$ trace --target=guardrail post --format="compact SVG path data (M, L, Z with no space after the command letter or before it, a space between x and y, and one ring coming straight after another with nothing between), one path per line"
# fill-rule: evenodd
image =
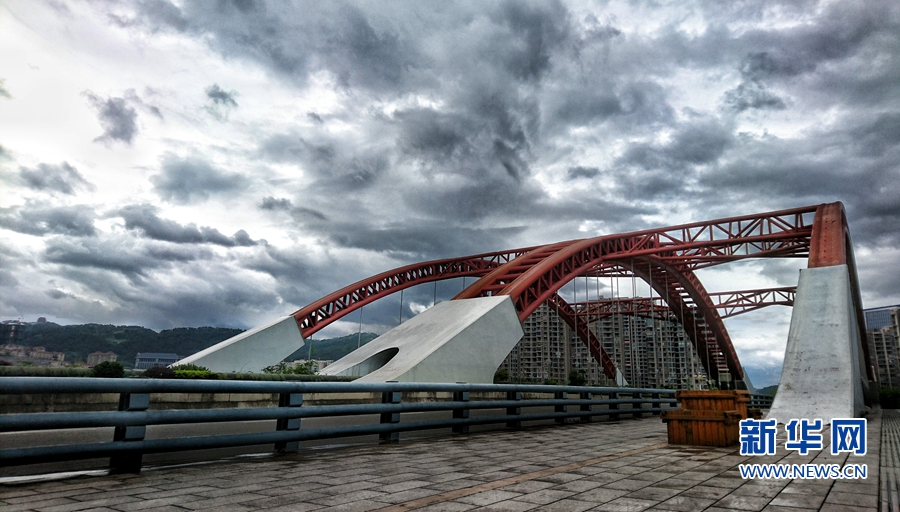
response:
M593 394L590 392L580 392L578 397L582 400L591 400ZM592 406L589 404L582 404L580 407L580 411L587 412L592 410ZM593 418L592 416L582 416L579 420L583 423L587 423L592 422Z
M110 457L110 462L111 473L140 473L142 458L142 453L137 452L114 455ZM145 411L149 408L150 395L143 393L121 393L118 407L118 411L128 412ZM113 442L127 442L142 441L146 433L146 425L134 425L130 426L115 426Z
M515 391L508 391L507 394L507 400L522 401L522 393ZM521 407L509 407L505 410L507 415L512 415L517 416L521 415ZM520 428L522 424L521 421L510 421L506 423L506 427L515 428Z
M554 400L567 400L567 392L554 392ZM568 411L568 406L566 405L558 404L554 406L554 412L560 412L564 413ZM555 423L565 423L566 418L555 418Z
M470 391L453 391L453 401L458 402L469 402L470 398ZM470 411L467 407L466 409L453 409L452 414L453 419L468 419L470 415ZM453 433L462 434L469 434L469 425L455 425L451 428Z
M617 400L620 398L620 394L617 392L609 392L609 400ZM619 410L619 403L613 403L608 405L608 409L613 410ZM614 413L609 415L609 420L619 420L620 418L619 414Z
M655 402L651 404L651 408L657 409L662 407L662 404L658 402ZM660 399L660 393L652 393L651 396L652 399L656 400ZM654 410L653 415L657 416L661 415L661 411L655 411Z
M302 406L303 398L303 393L279 393L279 407L295 408ZM276 431L296 431L300 429L301 425L301 418L279 418L276 423ZM292 441L288 442L276 442L273 450L277 453L290 453L299 451L299 441Z
M382 393L382 404L401 404L402 392L398 391L387 391ZM382 413L380 416L380 422L383 424L396 424L400 422L400 413ZM399 442L399 432L386 432L379 434L380 443L395 443Z
M643 393L637 392L632 394L632 399L634 400L632 403L632 409L638 410L642 409L642 404L641 400L643 397ZM637 411L633 413L633 418L643 418L643 413Z

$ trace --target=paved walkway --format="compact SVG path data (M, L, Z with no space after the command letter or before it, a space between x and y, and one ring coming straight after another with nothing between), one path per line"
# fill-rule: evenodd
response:
M858 511L879 509L879 460L896 476L897 453L881 454L881 412L869 417L867 455L831 457L828 448L802 456L784 450L782 441L775 457L742 457L736 449L667 446L664 426L658 418L540 427L417 440L398 444L313 450L296 455L254 458L207 464L146 470L142 474L74 478L57 481L0 486L0 511L9 512L32 510L45 512L94 511L234 511L257 510L284 511L468 511L619 511L672 510ZM736 467L742 463L845 463L868 464L867 480L743 480ZM886 411L884 422L893 442L900 431L900 418L895 411ZM884 510L896 505L884 491L880 501Z

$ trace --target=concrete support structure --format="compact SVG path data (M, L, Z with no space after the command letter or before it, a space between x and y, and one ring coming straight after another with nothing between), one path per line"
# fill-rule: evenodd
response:
M780 385L768 417L785 423L794 418L821 419L827 423L834 418L849 418L861 415L864 411L868 383L857 313L848 265L802 269L795 299Z
M305 345L304 339L293 316L287 316L247 331L180 360L173 365L194 364L206 367L215 372L260 372L264 368L278 363Z
M509 296L496 296L443 302L416 316L325 368L320 374L331 375L360 376L360 382L450 382L491 383L496 369L524 334L518 315Z

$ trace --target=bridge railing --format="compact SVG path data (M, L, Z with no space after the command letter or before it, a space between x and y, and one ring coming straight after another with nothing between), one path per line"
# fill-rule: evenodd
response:
M105 427L114 427L113 440L107 441L6 448L0 449L0 465L20 465L108 457L113 470L138 472L144 454L269 444L278 452L295 452L303 441L370 435L378 435L380 442L396 442L401 432L449 428L455 433L466 433L474 425L501 424L514 428L528 422L553 420L560 424L571 418L586 422L603 415L616 420L623 416L639 417L677 407L674 390L567 386L420 383L274 382L192 380L9 377L0 379L0 394L45 394L114 393L119 395L118 411L78 412L52 412L0 414L0 433ZM214 409L151 410L151 393L219 394L228 393L278 395L278 407ZM252 421L275 420L275 431L146 439L147 426L162 425ZM310 428L300 424L304 418L334 418L342 416L368 417L369 424L336 424ZM361 393L376 399L331 405L311 405L303 399L314 394L317 404L330 402L325 397L338 397ZM444 395L445 401L404 402L404 397L417 394ZM447 417L407 420L411 415L402 413L431 413L448 412ZM370 423L374 416L379 423Z

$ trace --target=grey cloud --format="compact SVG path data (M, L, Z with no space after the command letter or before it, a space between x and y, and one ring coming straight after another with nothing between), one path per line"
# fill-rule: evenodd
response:
M206 88L205 92L208 98L212 100L214 104L221 105L227 107L237 107L238 105L235 99L236 93L235 91L225 91L220 88L218 84L214 84Z
M261 210L289 212L293 217L299 221L309 220L318 221L324 221L328 219L324 214L316 209L298 206L294 206L290 200L285 198L277 198L270 196L264 198L259 206Z
M600 169L593 167L575 166L577 167L570 167L567 172L566 177L569 180L580 178L593 178L600 174Z
M55 300L64 299L76 299L76 296L70 293L66 292L56 289L50 289L45 291L46 295Z
M130 144L138 131L137 122L137 111L127 103L125 98L112 97L104 99L90 91L85 91L84 94L96 111L104 132L102 136L95 138L95 142L111 143L117 140Z
M770 92L760 83L756 81L743 82L736 88L725 93L724 103L732 109L738 112L742 112L749 109L761 109L782 110L786 108L785 102L779 97Z
M226 91L220 88L218 84L213 84L205 89L206 96L211 100L211 104L205 107L210 114L217 119L221 120L225 120L233 109L237 108L238 104L235 99L237 94L236 91Z
M246 180L243 176L219 170L203 159L198 157L179 157L168 153L162 160L162 173L150 177L154 190L161 198L175 203L184 204L202 202L208 199L213 194L229 193L239 189L245 184Z
M538 80L552 66L552 57L555 50L563 45L569 38L569 17L567 9L560 2L552 2L541 4L530 4L519 2L507 1L496 5L494 10L490 15L496 23L507 30L497 32L495 44L491 45L491 58L499 60L511 75L521 80Z
M94 237L97 233L93 222L97 217L93 209L87 206L52 206L29 202L22 206L6 208L0 208L0 227L21 233L39 236L50 234L58 234L82 237Z
M321 116L314 112L307 112L307 117L311 120L318 124L323 124L324 122Z
M335 193L369 188L377 182L379 177L388 170L388 156L380 151L370 151L355 153L353 149L342 146L338 141L327 138L308 140L294 133L282 133L269 136L261 142L258 151L260 155L273 161L295 164L310 172L317 179L317 186Z
M35 168L20 167L19 178L24 185L34 190L54 192L70 195L75 194L76 189L95 190L95 186L84 179L77 169L65 161L58 165L41 163Z
M482 229L452 226L437 221L431 222L398 223L381 227L354 225L337 225L329 237L336 243L344 247L358 248L386 254L406 260L414 259L425 260L439 258L454 254L468 254L486 251L490 247L502 246L504 240L523 231L523 227L489 228Z
M10 93L6 88L5 83L5 79L0 78L0 97L3 97L11 100L12 96Z
M140 231L148 238L182 244L195 244L208 243L226 247L245 246L251 246L256 244L243 229L231 237L227 237L214 228L203 226L198 228L195 224L183 225L171 220L161 218L157 215L159 208L147 204L126 206L114 213L123 218L127 229Z
M137 254L133 247L112 241L85 244L70 240L59 238L48 240L44 250L43 257L45 261L74 267L84 267L118 272L133 280L137 280L147 275L147 271L164 265L163 261Z

